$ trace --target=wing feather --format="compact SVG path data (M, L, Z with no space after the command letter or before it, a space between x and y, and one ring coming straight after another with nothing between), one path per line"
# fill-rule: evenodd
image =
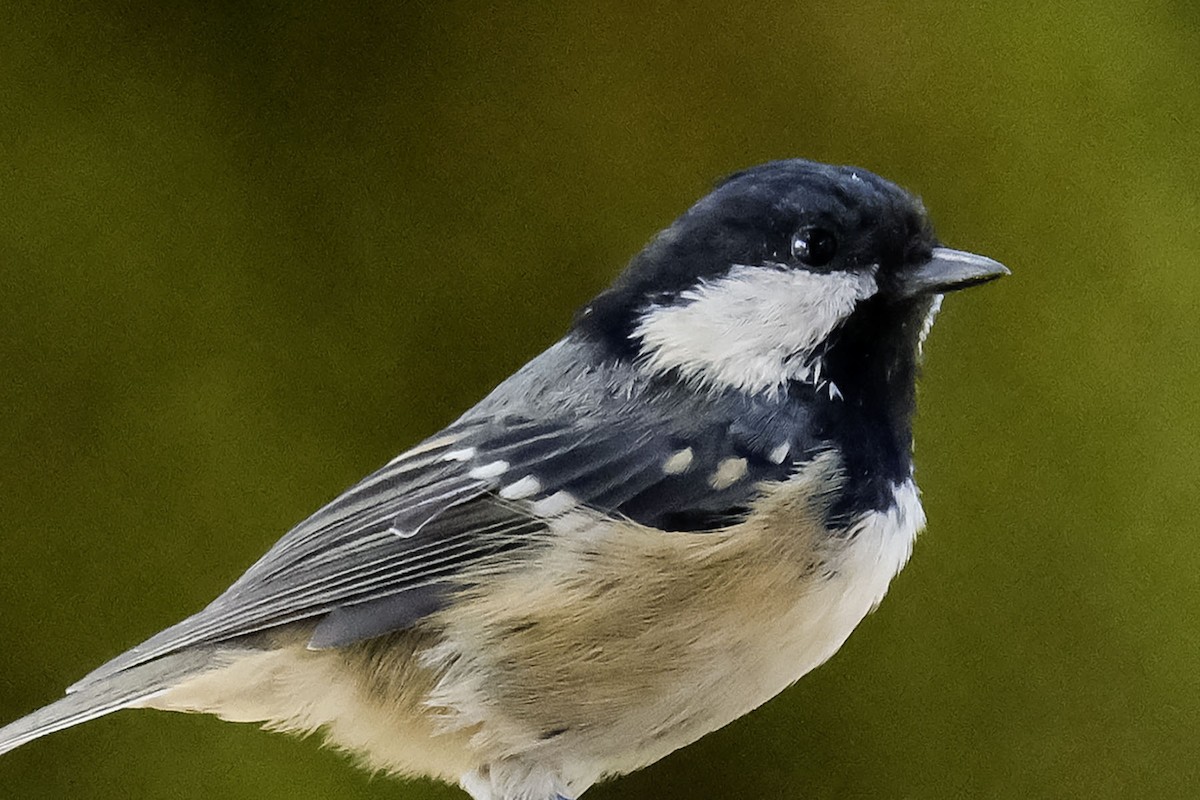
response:
M461 422L373 473L289 532L224 593L203 610L113 660L80 681L76 687L196 644L219 642L305 619L318 619L312 646L338 646L413 624L436 609L464 568L502 552L527 551L526 559L554 536L548 519L563 511L563 502L541 515L539 501L554 497L647 524L675 530L700 530L725 524L759 492L762 481L783 480L795 465L770 458L759 450L778 447L778 437L760 436L761 444L749 443L734 418L684 418L686 429L644 421L639 429L623 419L585 425L573 418L545 421L512 417ZM746 458L746 478L716 490L710 479L723 458ZM695 453L687 471L666 469L667 462L685 446ZM518 500L502 500L503 488L523 479L532 491Z

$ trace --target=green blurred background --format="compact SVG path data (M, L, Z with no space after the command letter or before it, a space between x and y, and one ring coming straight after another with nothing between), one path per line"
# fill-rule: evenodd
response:
M837 3L635 3L505 8L460 3L111 5L104 9L3 5L0 31L0 721L51 700L86 670L208 602L287 528L362 475L453 418L562 331L572 315L640 246L724 173L771 158L799 155L868 167L921 192L947 243L999 257L1014 269L1011 280L949 299L928 348L916 452L931 525L887 600L833 660L761 710L644 771L592 790L590 798L1195 797L1200 735L1200 550L1195 523L1200 475L1200 327L1200 5L1108 1L1076 4ZM0 796L18 798L458 798L457 789L366 776L315 744L197 717L130 711L51 737L0 758Z

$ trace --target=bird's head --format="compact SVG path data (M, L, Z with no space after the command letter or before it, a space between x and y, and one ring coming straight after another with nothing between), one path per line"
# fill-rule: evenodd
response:
M874 368L895 372L886 360L906 357L913 362L943 293L998 278L1008 270L991 259L940 246L921 201L898 186L860 168L828 166L798 159L768 163L731 175L652 240L612 286L581 311L576 330L605 344L616 354L636 360L644 369L713 388L752 392L779 391L798 383L826 393L830 400L842 400L842 381L853 380Z

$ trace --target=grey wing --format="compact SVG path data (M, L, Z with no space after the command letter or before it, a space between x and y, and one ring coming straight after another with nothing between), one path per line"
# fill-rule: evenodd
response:
M477 471L467 456L476 449L465 442L487 435L483 424L457 426L401 455L345 492L285 535L218 598L198 613L165 630L93 671L71 689L196 644L223 641L294 622L321 616L341 608L383 597L402 595L414 605L431 602L429 589L442 583L463 565L505 548L536 527L534 521L486 500L501 476Z
M686 431L665 424L580 423L572 418L548 421L506 416L458 424L389 463L289 532L223 594L204 610L155 636L85 677L77 686L196 644L219 642L301 620L319 619L311 644L315 647L339 646L409 626L438 608L464 568L506 551L514 559L547 543L550 519L578 505L667 529L703 530L727 524L754 498L762 482L786 478L793 461L738 434L740 422L728 420L689 421Z

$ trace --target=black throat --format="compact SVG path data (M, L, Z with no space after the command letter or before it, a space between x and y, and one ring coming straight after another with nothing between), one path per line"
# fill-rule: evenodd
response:
M893 504L894 486L909 479L912 469L912 420L915 410L915 386L918 370L918 342L933 300L925 299L897 303L877 296L862 303L839 330L825 351L823 377L835 385L842 398L829 398L829 389L817 391L814 403L812 385L794 384L789 391L798 400L807 395L807 402L813 403L813 433L817 439L835 442L843 455L847 481L845 492L834 510L848 516L868 509L885 510Z

